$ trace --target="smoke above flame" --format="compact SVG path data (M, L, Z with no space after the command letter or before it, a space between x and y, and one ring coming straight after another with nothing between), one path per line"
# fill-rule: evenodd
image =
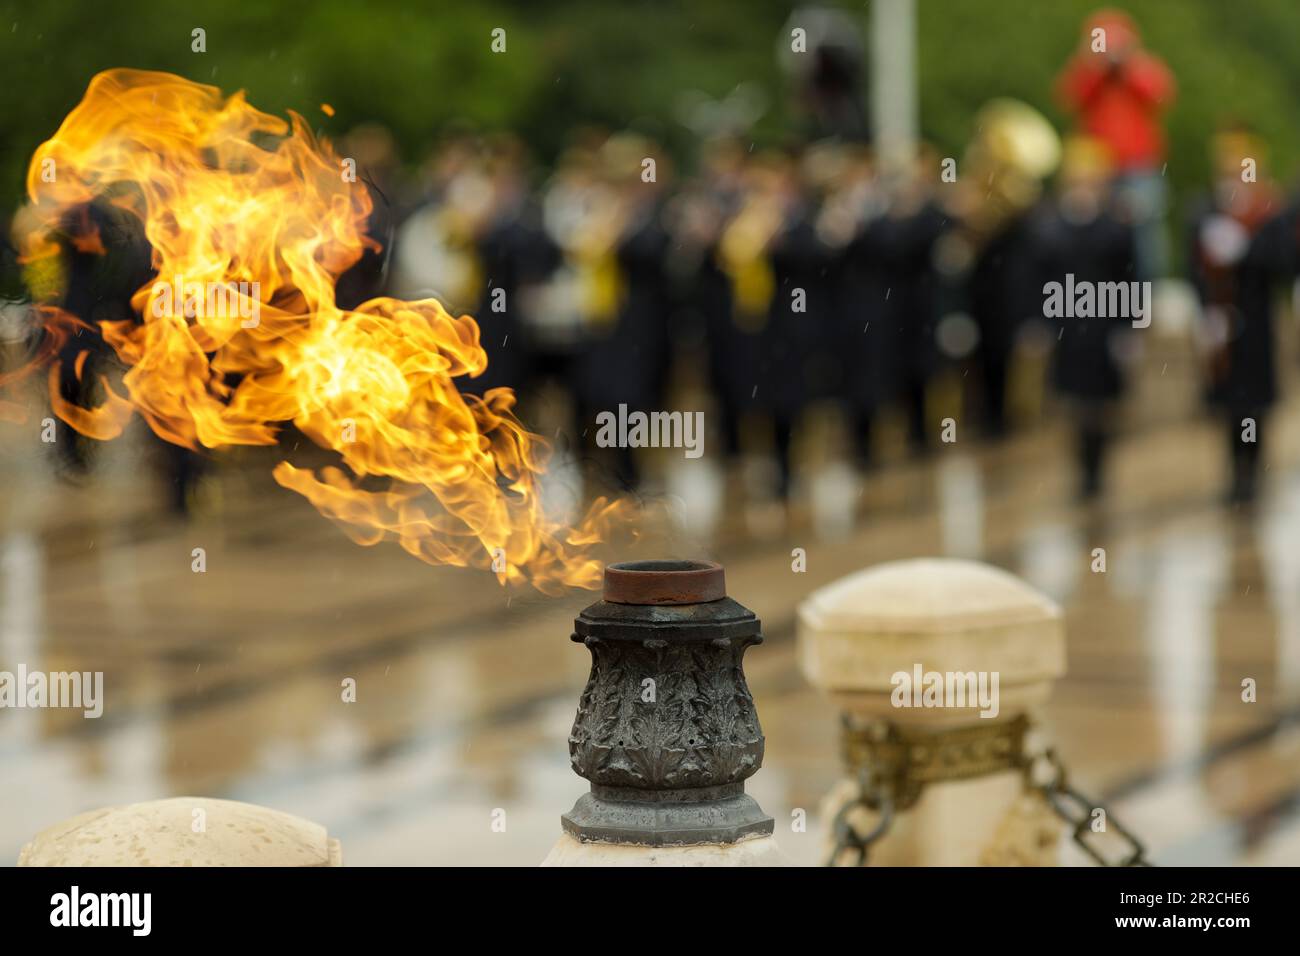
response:
M474 319L450 315L438 301L375 298L347 311L335 304L335 281L375 243L364 233L372 199L338 156L295 112L286 120L254 109L243 97L165 73L118 69L98 74L57 132L34 154L26 181L30 200L18 240L27 264L61 254L57 239L69 213L92 202L109 202L138 218L152 249L153 279L132 295L133 321L100 321L93 326L126 367L123 396L103 381L104 402L88 410L60 398L57 364L50 366L50 397L56 414L78 431L100 440L117 436L136 413L163 439L189 448L273 444L286 421L339 457L341 466L312 471L281 461L273 470L276 482L303 495L361 545L394 539L408 552L432 564L492 568L503 582L525 582L551 594L571 586L598 587L603 565L591 553L614 522L626 521L627 503L598 499L576 526L559 525L544 514L538 487L550 449L516 419L512 391L494 388L481 399L458 391L455 378L480 374L487 365ZM48 360L85 319L40 305L46 332L41 359ZM185 292L189 288L220 289L221 308Z

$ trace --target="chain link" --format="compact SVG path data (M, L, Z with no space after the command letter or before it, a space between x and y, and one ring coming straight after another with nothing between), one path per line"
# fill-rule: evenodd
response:
M1056 750L1049 748L1036 755L1025 757L1025 779L1027 787L1042 794L1060 819L1070 826L1072 841L1090 858L1103 867L1148 867L1153 865L1146 859L1146 849L1133 833L1126 828L1101 804L1089 798L1069 784L1067 771ZM1092 843L1109 841L1094 841L1093 836L1098 833L1106 833L1112 830L1124 844L1124 851L1109 858ZM1104 830L1093 830L1093 812L1101 809L1105 816ZM1042 783L1035 779L1043 769L1050 774Z
M837 814L832 824L833 847L826 865L862 867L867 866L870 847L888 832L892 825L894 816L894 802L892 790L872 768L864 767L859 773L858 789L855 797L846 803ZM851 820L852 813L863 809L879 814L879 819L874 827L865 834L859 835ZM846 853L853 855L853 862L840 862Z

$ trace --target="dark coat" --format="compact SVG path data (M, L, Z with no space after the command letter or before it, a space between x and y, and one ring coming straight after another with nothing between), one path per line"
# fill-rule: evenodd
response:
M98 404L92 397L98 389L97 379L113 355L113 349L101 338L101 322L126 321L141 324L145 320L132 308L131 299L135 292L153 279L169 282L174 278L154 276L151 250L142 223L131 214L101 202L95 202L68 214L65 220L66 230L59 240L64 249L68 269L66 286L58 304L65 311L87 323L91 328L77 327L59 351L61 397L81 405ZM102 252L82 251L72 237L85 237L97 234ZM80 382L75 371L81 352L88 352Z
M768 251L775 287L766 320L758 336L758 359L750 387L757 407L787 422L796 418L811 399L828 394L828 357L835 347L831 334L835 300L835 261L829 248L817 238L810 209L799 210L773 239ZM796 289L803 292L803 311L795 311Z
M706 352L709 381L718 400L731 409L744 405L734 359L735 349L733 341L739 334L732 317L733 299L729 278L719 264L719 251L716 242L701 252L698 264L684 281L683 296L685 308L695 317L702 332Z
M890 221L888 239L895 278L887 301L890 322L896 333L899 345L899 369L903 384L927 381L933 375L937 362L935 331L938 318L937 282L933 264L935 246L948 227L950 221L937 204L928 203L915 213Z
M966 293L971 316L980 329L981 351L1004 359L1012 351L1019 331L1026 319L1041 315L1041 282L1036 263L1037 217L1031 212L1012 220L987 242L978 253L969 278Z
M898 396L899 388L929 379L936 365L935 328L937 318L936 283L932 265L934 246L948 224L937 206L929 205L906 217L878 217L865 224L846 248L840 278L837 308L845 395L851 407L868 412Z
M666 266L670 239L657 209L626 231L615 250L623 284L623 296L616 321L607 329L594 330L585 345L578 363L578 392L585 409L614 411L623 402L631 409L650 410L661 407L670 356L669 321L672 302Z
M1225 374L1216 398L1231 410L1244 413L1272 405L1278 394L1275 355L1274 296L1277 285L1296 276L1300 254L1300 216L1294 206L1266 222L1253 238L1245 258L1239 267L1235 293L1235 308L1231 310Z
M1136 279L1134 231L1106 211L1088 222L1069 221L1055 210L1048 210L1034 224L1033 238L1039 270L1038 292L1039 314L1043 314L1044 285L1049 282L1065 283L1067 274L1073 274L1076 285L1085 281L1093 283L1131 282ZM1103 401L1118 398L1123 390L1121 370L1115 355L1118 336L1132 330L1132 317L1066 317L1053 320L1057 334L1052 366L1052 381L1058 392L1082 401Z
M898 384L898 328L890 307L892 295L889 227L884 217L876 217L863 224L844 250L837 292L837 321L843 384L842 393L851 408L860 412L870 412L891 398Z
M488 369L479 377L466 382L465 389L478 395L493 387L507 386L517 390L525 386L533 374L533 353L525 311L527 307L523 293L529 286L543 283L559 264L559 252L530 209L512 211L496 219L477 239L476 250L485 283L475 316L480 329L482 345L488 356ZM503 300L498 290L504 295L504 311L494 311L494 305Z
M1225 335L1242 326L1242 317L1238 313L1238 299L1251 238L1278 212L1275 207L1268 211L1261 208L1255 217L1245 218L1223 209L1213 193L1193 199L1186 215L1187 231L1188 273L1203 308L1214 309L1225 318L1231 328L1222 331ZM1225 340L1221 343L1216 341L1206 361L1204 396L1208 404L1218 407L1226 404L1232 377L1231 344ZM1206 232L1220 221L1234 223L1239 230L1242 245L1237 258L1227 262L1225 257L1235 251L1227 248L1214 249L1210 244L1214 241Z

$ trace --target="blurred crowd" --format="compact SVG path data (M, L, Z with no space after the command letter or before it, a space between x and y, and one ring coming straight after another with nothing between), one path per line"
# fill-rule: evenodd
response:
M944 157L924 143L892 163L851 125L781 149L756 149L744 136L720 135L702 140L687 175L676 175L664 146L640 132L581 129L550 171L534 167L523 144L508 135L451 134L431 156L417 184L398 187L394 144L378 129L361 130L343 146L367 156L377 196L409 195L407 203L377 204L374 235L390 251L363 270L352 295L434 296L477 317L489 362L487 373L464 386L475 392L506 384L525 394L555 383L570 399L572 440L587 456L609 455L608 472L627 488L642 480L641 464L632 448L603 452L592 444L594 415L623 406L647 412L680 407L682 382L704 381L714 448L733 459L756 441L776 458L774 494L791 492L793 438L809 409L830 403L839 407L860 466L877 458L876 423L884 412L902 411L913 452L922 453L968 426L996 439L1009 429L1008 393L1016 358L1026 349L1047 356L1047 380L1074 429L1082 497L1102 489L1105 455L1150 316L1053 316L1045 307L1045 285L1158 282L1169 272L1162 116L1174 98L1174 79L1126 15L1106 10L1086 24L1079 51L1059 75L1058 93L1076 128L1063 137L1037 111L1013 99L992 100L974 119L975 135L960 156ZM1187 213L1186 269L1203 305L1197 330L1207 398L1223 414L1233 468L1231 498L1246 501L1255 494L1264 422L1277 393L1272 316L1300 255L1295 207L1268 177L1265 145L1239 124L1207 136L1213 179ZM939 380L961 382L958 395L936 395Z
M375 202L369 230L377 246L339 280L338 300L346 308L378 295L439 298L450 310L475 315L489 360L486 373L462 384L472 393L507 385L523 396L520 413L529 421L529 397L545 390L564 397L566 441L582 455L601 462L608 483L633 489L643 482L645 461L636 450L596 448L594 418L601 411L665 411L703 400L713 454L733 459L757 448L775 459L773 495L791 494L794 436L813 407L838 407L857 463L868 468L878 456L881 415L901 411L912 450L921 455L957 433L998 438L1009 429L1008 394L1016 363L1026 350L1046 358L1047 379L1074 431L1082 497L1096 496L1143 330L1123 317L1054 317L1044 308L1046 283L1156 282L1167 276L1171 259L1163 174L1162 115L1174 98L1174 79L1125 15L1106 11L1085 25L1079 50L1061 72L1058 94L1075 127L1062 137L1042 115L1018 100L994 99L973 119L973 138L959 156L946 157L924 143L889 157L864 134L859 110L809 110L829 119L792 146L760 149L734 130L702 139L679 173L664 145L642 132L579 128L550 169L539 166L524 143L506 133L453 130L417 169L401 165L398 144L382 126L360 126L338 143L339 154L352 157ZM1255 493L1267 411L1278 395L1273 314L1300 258L1300 224L1295 205L1268 176L1266 146L1238 123L1207 134L1213 177L1185 217L1187 273L1203 305L1197 329L1207 398L1222 415L1232 466L1231 498L1248 501Z

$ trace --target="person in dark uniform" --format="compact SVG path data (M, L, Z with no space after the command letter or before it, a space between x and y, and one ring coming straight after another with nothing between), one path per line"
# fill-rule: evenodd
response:
M1041 201L1043 180L1056 169L1060 156L1060 139L1047 119L1027 104L999 97L983 105L975 116L976 134L966 148L956 179L942 189L945 206L954 221L935 255L944 280L938 284L945 316L967 313L978 331L979 398L985 434L996 439L1005 433L1007 387L1016 346L1026 319L1041 315L1041 292L1035 264L1032 222Z
M910 443L915 451L923 451L928 443L925 415L926 389L938 363L935 335L938 307L934 266L935 246L950 227L948 217L935 200L932 182L938 160L927 150L921 150L914 168L897 185L893 195L886 196L865 163L855 188L858 225L842 256L838 310L844 364L843 390L853 430L859 464L870 464L874 417L884 405L899 399L906 410Z
M731 340L734 334L732 288L719 256L722 234L741 204L744 150L735 140L720 137L704 145L701 174L681 189L671 202L670 231L672 239L669 267L677 286L679 324L687 341L697 341L704 351L704 363L723 455L727 463L736 460L741 452L740 431L741 410L744 406L733 372L735 365Z
M132 296L156 277L152 266L152 251L142 223L136 216L106 201L96 201L68 212L55 239L62 253L51 301L63 311L81 321L62 344L56 356L59 398L77 407L94 407L102 401L101 378L117 363L116 354L99 333L102 322L143 322L131 303ZM191 449L157 438L155 444L158 461L168 488L168 504L177 515L189 512L192 494L205 468L205 459ZM96 440L83 435L57 418L54 446L63 473L78 476L89 471Z
M1091 283L1094 291L1104 283L1131 283L1135 278L1135 236L1132 227L1121 221L1111 209L1109 187L1111 164L1104 145L1081 137L1066 145L1055 199L1032 224L1032 238L1037 254L1042 282L1038 285L1046 300L1048 283L1059 283L1063 290L1084 288L1081 283ZM1115 406L1123 391L1124 383L1119 357L1122 336L1131 332L1136 315L1097 315L1098 307L1090 317L1065 314L1057 316L1057 339L1052 362L1052 382L1058 392L1068 401L1075 424L1081 495L1086 501L1101 491L1105 456L1112 429ZM1043 315L1052 319L1044 300ZM1137 307L1130 296L1130 309Z
M788 498L792 482L792 446L794 429L810 399L820 392L814 373L815 353L828 325L825 317L832 294L825 251L806 212L795 212L789 224L775 239L769 250L777 287L761 341L757 384L761 404L772 416L775 454L778 466L778 496ZM806 296L802 307L796 304L801 293Z
M608 254L597 257L596 276L610 272L617 302L609 321L589 321L584 346L579 357L576 387L582 420L592 438L595 418L602 411L616 412L625 403L629 412L662 410L670 360L669 317L673 306L667 272L670 237L664 222L663 197L669 173L665 152L652 142L639 136L625 134L612 137L601 150L601 162L617 207ZM614 479L625 489L638 487L641 475L634 448L618 448L613 455ZM647 157L655 160L653 180L642 163ZM598 264L608 258L608 268Z
M1241 267L1236 292L1236 312L1229 328L1222 394L1227 417L1233 477L1229 498L1232 503L1249 503L1256 495L1259 463L1266 415L1277 397L1273 310L1275 290L1283 280L1295 278L1300 257L1300 205L1294 205L1266 222L1253 238Z
M840 390L849 420L856 459L863 468L872 462L873 421L883 405L893 398L900 380L898 314L891 309L891 285L898 277L890 238L896 224L885 215L886 200L874 176L869 157L857 153L839 192L824 205L820 224L823 237L831 237L831 245L845 227L850 233L840 252L836 274L835 323L841 362ZM836 221L841 214L851 220L842 227Z
M1033 218L1031 214L1019 214L1008 220L979 251L968 279L967 294L970 312L980 332L981 391L985 431L993 438L1001 437L1007 432L1006 411L1007 386L1017 339L1026 319L1037 311L1039 304L1039 285L1036 281Z
M1212 160L1215 176L1212 192L1194 202L1187 218L1189 226L1189 272L1202 304L1201 336L1208 356L1206 371L1206 400L1224 415L1232 473L1228 502L1245 504L1255 497L1265 415L1277 395L1271 308L1273 285L1294 269L1294 237L1288 235L1292 220L1283 208L1281 193L1257 165L1264 161L1265 145L1242 127L1221 130L1212 142ZM1243 170L1243 160L1250 160L1250 171Z
M479 377L462 382L463 390L480 396L493 387L509 387L517 392L529 386L534 374L527 313L539 286L544 283L559 264L559 251L542 226L539 209L530 201L522 146L512 139L500 139L490 147L486 163L493 194L492 209L474 238L474 248L482 275L481 297L474 314L481 333L481 343L488 357L488 367Z
M801 188L795 163L787 154L766 154L752 159L746 174L745 196L719 243L719 258L732 286L732 327L729 333L729 380L741 411L749 410L763 413L771 424L778 470L777 493L786 500L791 486L793 429L809 398L818 391L816 352L827 342L828 320L833 305L834 281L830 251L817 234L815 210Z
M65 341L58 355L60 398L74 405L87 408L99 403L99 380L115 360L114 352L99 334L99 323L106 321L142 321L130 304L131 295L152 277L151 252L141 222L132 215L105 202L95 202L72 211L64 219L58 240L67 277L55 301L59 308L87 324L79 328ZM88 471L95 440L82 435L60 420L56 424L56 448L60 462L69 474L78 475ZM174 507L184 511L183 496L198 465L190 466L188 450L164 450L167 465L176 472Z
M913 175L902 183L883 222L879 238L888 274L884 310L895 373L891 394L901 400L907 414L910 442L914 451L924 451L927 446L926 392L937 365L935 330L937 319L936 278L933 266L936 245L950 224L947 216L934 199L933 179L939 160L929 150L921 150Z

